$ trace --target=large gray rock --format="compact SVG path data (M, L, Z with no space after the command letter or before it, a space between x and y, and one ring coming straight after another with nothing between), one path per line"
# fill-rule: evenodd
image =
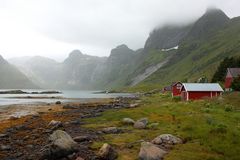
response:
M142 141L140 150L139 155L139 159L142 160L162 160L164 156L167 152L163 150L160 148L159 148L153 144L149 142L143 142Z
M134 128L141 129L145 129L146 128L148 123L148 119L147 118L144 118L140 119L134 123Z
M135 122L133 119L129 118L123 118L122 123L128 125L133 125Z
M100 159L105 160L113 160L117 159L118 155L117 152L108 144L107 143L103 144L103 145L99 151L99 152L98 154Z
M43 148L42 150L42 154L41 159L55 159L59 158L64 157L76 151L77 151L77 143L73 140L71 136L64 131L60 130L56 130L53 134L50 135L49 139L51 143Z
M180 144L184 142L179 138L170 134L163 134L157 137L152 140L152 143L158 145L164 145L166 144L171 145Z

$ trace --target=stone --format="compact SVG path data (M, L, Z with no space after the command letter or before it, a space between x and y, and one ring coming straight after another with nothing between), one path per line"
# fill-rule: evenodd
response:
M129 118L123 118L122 123L128 125L133 125L135 122L133 119Z
M102 132L106 134L116 134L121 133L121 129L120 129L116 127L108 127L103 129L102 128Z
M11 150L11 146L9 145L1 145L0 148L0 150L6 151L7 150Z
M140 119L134 123L134 128L139 129L145 129L148 123L148 119L146 118L142 118Z
M77 147L77 143L73 140L71 136L64 131L60 130L57 130L52 133L49 138L50 144L44 147L41 152L42 152L41 159L57 159L63 157L65 157L69 155L78 150Z
M61 104L61 101L56 101L55 105L56 104Z
M148 123L148 119L146 118L142 118L137 121L144 123L146 126Z
M116 151L112 148L113 147L108 144L107 143L103 144L103 145L99 151L99 152L98 154L100 159L105 160L113 160L117 159L118 155Z
M183 143L182 139L179 138L170 134L163 134L157 137L152 140L152 143L158 145L167 145L165 144L172 145L179 144Z
M139 159L142 160L162 160L165 155L167 152L160 148L159 148L153 144L149 142L143 142L142 141L140 150L139 155Z
M90 137L86 136L78 136L76 137L75 137L72 139L76 142L80 142L89 141L90 139Z
M8 137L8 134L0 134L0 138L3 138Z
M138 121L134 123L134 128L139 129L145 129L146 127L147 126L143 123Z
M74 160L84 160L82 157L78 157Z
M47 125L53 128L51 129L54 130L58 128L63 126L63 125L61 121L57 121L53 120Z
M137 103L133 103L135 104L130 104L129 107L132 108L138 107L140 105Z

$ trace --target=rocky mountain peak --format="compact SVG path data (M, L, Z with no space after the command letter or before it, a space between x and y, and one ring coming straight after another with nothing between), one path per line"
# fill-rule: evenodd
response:
M121 55L132 54L135 52L133 50L129 49L127 45L123 44L121 45L120 45L113 49L111 51L110 57L112 56Z
M79 50L72 50L74 51L70 52L69 57L78 57L83 55L83 53Z
M208 8L203 16L198 19L192 28L189 34L190 39L191 38L195 38L199 39L206 38L210 36L223 27L228 23L230 19L222 10L214 8Z

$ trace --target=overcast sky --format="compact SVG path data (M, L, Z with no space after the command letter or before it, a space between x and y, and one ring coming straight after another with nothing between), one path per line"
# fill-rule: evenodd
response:
M109 56L111 49L121 44L125 44L134 50L143 47L150 31L157 26L160 26L166 23L178 23L191 21L202 15L208 6L214 6L220 8L230 17L240 16L240 0L0 0L0 54L6 58L34 55L39 55L53 58L59 61L64 60L72 49L78 49L87 54L99 56Z

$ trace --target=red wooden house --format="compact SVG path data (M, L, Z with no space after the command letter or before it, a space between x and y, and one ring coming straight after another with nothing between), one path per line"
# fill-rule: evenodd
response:
M228 68L227 71L225 79L225 90L229 91L230 89L231 91L231 85L235 77L236 78L240 76L240 68Z
M223 90L219 84L217 83L184 83L181 85L183 85L181 89L181 96L182 100L187 100L185 101L192 100L206 98L211 98L216 97L222 95Z
M173 83L172 86L172 97L177 96L181 96L181 92L182 84L181 82L175 82L177 83Z

